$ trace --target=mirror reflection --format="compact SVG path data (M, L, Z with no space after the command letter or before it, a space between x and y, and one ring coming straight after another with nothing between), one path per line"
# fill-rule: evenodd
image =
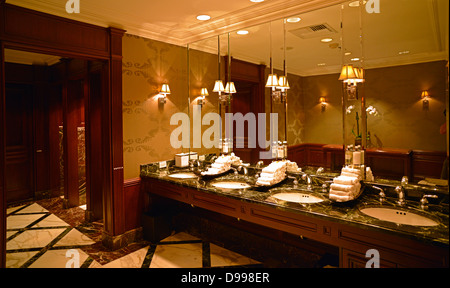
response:
M448 93L448 1L409 1L396 0L383 2L380 13L369 13L355 0L236 31L230 33L231 72L223 63L227 60L227 41L221 41L222 73L230 73L238 92L232 98L231 111L244 113L264 111L278 113L278 140L287 140L291 152L288 158L313 166L321 166L325 163L329 168L337 170L343 162L342 146L346 138L352 144L357 137L363 137L369 153L383 152L390 157L367 158L374 167L383 166L378 175L387 177L391 174L408 176L418 181L424 178L440 178L448 152L447 133L445 129ZM209 60L201 59L191 61L191 71L200 71L208 80L195 85L198 92L205 85L211 92L218 73L217 53L217 39L210 38L191 44L192 48L205 52ZM365 111L354 112L361 110L360 102L350 103L342 108L342 82L338 80L344 64L363 67L365 82L361 89L365 99ZM290 88L287 93L287 106L271 101L270 89L264 87L270 72L270 55L275 74L282 76L285 64ZM217 93L209 93L208 100L202 109L202 116L209 110L218 110ZM249 75L252 68L263 70L262 83L248 81L240 73ZM246 151L240 150L240 155L250 162L257 162L257 156L244 156ZM406 169L406 158L412 159L411 168ZM299 152L302 145L307 154ZM343 117L346 124L343 132ZM229 35L220 35L225 39ZM286 30L284 43L284 26ZM285 122L284 113L288 116Z

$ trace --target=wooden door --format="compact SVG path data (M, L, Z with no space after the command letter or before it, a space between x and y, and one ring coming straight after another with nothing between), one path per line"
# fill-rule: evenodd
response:
M22 201L34 198L33 175L33 120L33 94L31 86L22 84L6 84L5 91L5 101L6 123L5 127L6 153L6 167L5 171L6 187L6 200L8 203Z

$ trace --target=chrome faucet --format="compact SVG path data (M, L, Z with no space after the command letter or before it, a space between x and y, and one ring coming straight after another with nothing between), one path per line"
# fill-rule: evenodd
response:
M256 168L261 168L264 164L264 162L262 161L258 161L256 164Z
M307 184L307 189L310 190L312 189L311 183L312 185L312 180L310 176L311 175L309 175L305 173L302 175L302 179L305 180L306 180Z
M291 179L295 180L293 181L294 187L297 187L298 183L298 181L297 177L293 176L288 176L290 175L286 176L290 179Z
M437 195L425 194L424 194L420 201L420 206L422 210L424 210L428 209L428 203L429 203L427 199L428 198L438 198L438 196Z
M405 206L406 204L406 197L404 187L400 186L397 186L395 189L395 191L398 195L398 199L397 204L401 206Z
M382 188L375 186L371 186L371 187L380 191L379 194L380 199L379 197L380 204L381 204L386 200L385 198L386 196L384 190Z
M408 185L409 181L407 176L403 176L401 180L401 185L403 186Z
M244 174L244 175L248 175L248 171L247 167L246 167L242 165L240 165L239 167L238 165L237 171L239 171L243 170Z
M324 168L323 167L319 167L316 172L317 176L318 175L324 172Z

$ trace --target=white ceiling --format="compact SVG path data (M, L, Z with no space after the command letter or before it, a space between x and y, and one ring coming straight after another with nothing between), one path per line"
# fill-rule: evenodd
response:
M269 64L270 50L270 24L263 24L272 20L272 45L274 66L278 69L282 68L283 54L283 21L278 19L298 14L302 20L298 23L286 25L286 54L288 71L300 75L309 75L329 73L337 73L343 61L350 62L350 58L357 56L364 59L364 67L368 68L448 59L448 0L380 0L380 14L368 14L362 9L348 7L349 0L341 6L342 0L266 0L261 3L253 3L248 0L166 0L162 1L150 0L80 0L80 13L68 14L65 8L67 0L7 0L8 3L56 15L105 27L112 26L125 29L128 33L174 44L184 46L189 43L191 48L200 47L207 51L217 53L217 35L230 32L231 53L233 57L252 62ZM323 23L330 25L338 33L328 33L333 42L325 44L320 42L321 35L306 40L294 35L291 31L299 28ZM341 16L344 24L343 48L353 53L346 57L342 57L341 44ZM250 32L247 36L236 35L233 31L247 27ZM210 20L202 22L195 19L198 14L207 14L211 16ZM226 34L221 38L223 54L227 51ZM360 28L360 15L362 15L363 46L359 40ZM398 54L403 51L410 51L406 54ZM364 47L363 54L360 47Z

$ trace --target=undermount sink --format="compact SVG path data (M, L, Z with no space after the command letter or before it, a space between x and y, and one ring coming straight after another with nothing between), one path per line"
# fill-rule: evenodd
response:
M279 193L272 195L272 197L278 200L297 203L319 203L324 201L324 199L313 195L312 194L296 192L287 192L283 193Z
M172 178L183 179L188 179L197 178L197 175L193 173L189 172L182 172L178 173L171 174L168 176Z
M222 182L217 182L210 184L217 188L226 189L231 189L229 190L238 189L243 189L252 187L248 184L244 182L230 181L220 181Z
M439 223L427 217L411 211L402 210L394 208L382 207L369 207L359 210L363 213L369 216L381 220L401 224L415 226L434 226L439 225Z

